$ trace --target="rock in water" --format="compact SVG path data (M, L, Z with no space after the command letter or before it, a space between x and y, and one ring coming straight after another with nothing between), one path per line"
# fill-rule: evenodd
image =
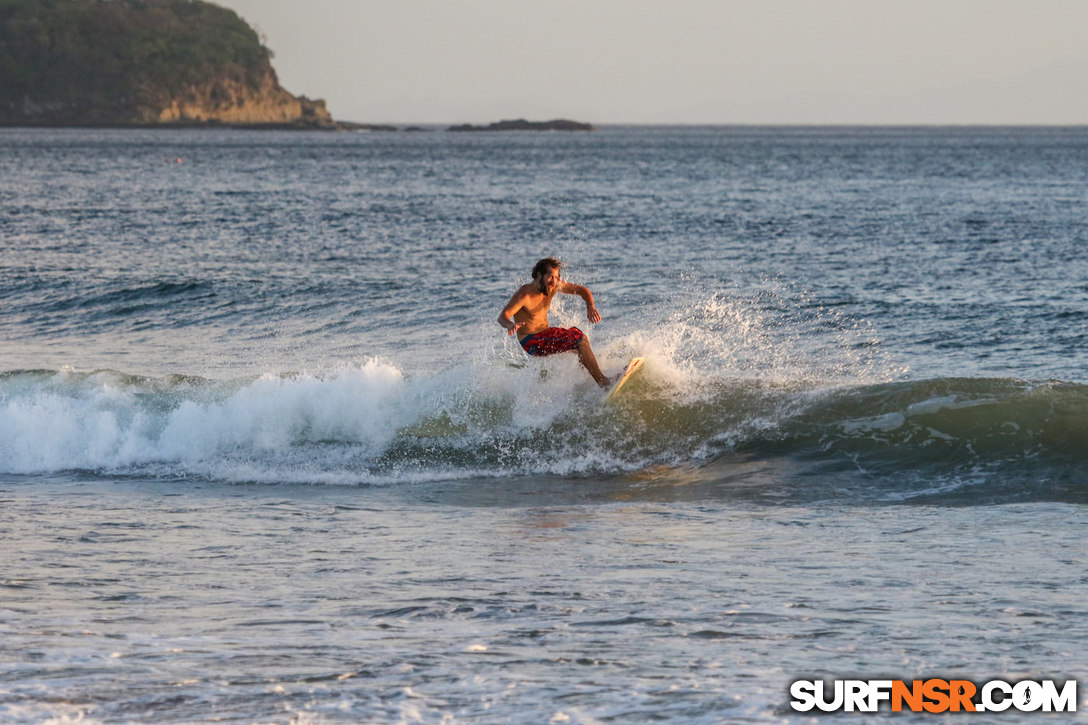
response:
M449 131L461 132L474 131L592 131L596 128L591 124L563 119L547 121L530 121L522 119L506 120L492 123L486 126L478 126L466 124L449 127Z

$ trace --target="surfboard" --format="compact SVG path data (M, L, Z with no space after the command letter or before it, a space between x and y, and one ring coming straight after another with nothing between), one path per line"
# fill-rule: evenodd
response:
M643 364L643 358L639 357L635 357L628 363L619 379L614 382L608 391L603 402L610 402L631 377Z

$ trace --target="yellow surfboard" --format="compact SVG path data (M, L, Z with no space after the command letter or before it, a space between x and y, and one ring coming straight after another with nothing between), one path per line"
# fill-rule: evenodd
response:
M635 357L629 362L620 378L614 382L608 391L603 402L610 402L618 392L638 369L643 365L643 358L639 357Z

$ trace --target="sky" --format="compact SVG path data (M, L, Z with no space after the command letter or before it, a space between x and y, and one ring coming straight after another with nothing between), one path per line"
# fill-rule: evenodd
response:
M1088 0L214 0L248 20L274 54L273 63L283 86L293 94L325 99L334 119L365 123L481 123L514 118L538 120L565 118L595 123L762 124L1088 124Z

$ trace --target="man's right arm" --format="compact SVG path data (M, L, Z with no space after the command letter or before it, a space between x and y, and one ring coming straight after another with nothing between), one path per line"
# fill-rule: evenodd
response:
M517 323L512 318L523 305L524 296L524 289L519 289L512 297L500 314L498 318L498 323L511 335L515 335L517 331L524 323Z

